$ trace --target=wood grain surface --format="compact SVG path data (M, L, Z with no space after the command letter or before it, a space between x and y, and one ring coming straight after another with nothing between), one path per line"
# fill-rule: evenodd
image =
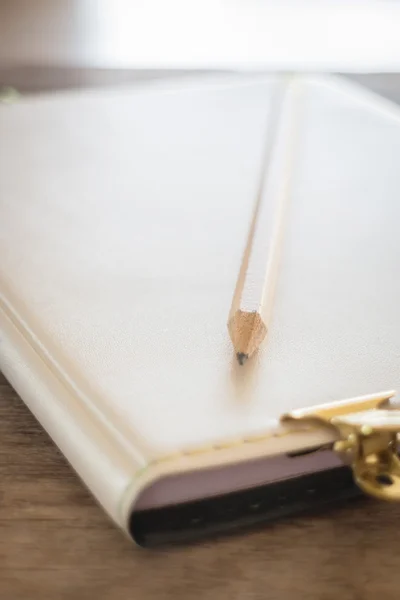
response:
M186 547L148 551L136 549L109 521L70 468L63 457L0 373L0 600L94 599L119 600L134 598L142 600L250 599L287 600L291 598L313 600L369 600L398 598L400 586L400 504L387 504L364 499L326 510L318 515L297 517L261 528L258 532L236 535ZM0 69L0 85L17 85L23 92L134 81L139 76L133 72L20 65L14 68L4 63ZM400 76L358 77L361 81L396 100L400 99ZM139 78L156 76L142 72Z

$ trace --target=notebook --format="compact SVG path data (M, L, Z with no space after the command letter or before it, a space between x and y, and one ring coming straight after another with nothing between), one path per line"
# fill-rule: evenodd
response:
M31 97L0 108L0 367L111 519L140 545L163 539L179 539L267 519L356 491L351 474L331 447L333 433L327 428L299 428L280 419L293 410L396 389L400 382L399 260L400 178L396 157L400 155L399 108L352 83L333 77L304 77L302 117L274 306L268 335L259 352L243 367L237 363L228 334L227 318L252 215L273 95L280 76L229 75L106 90L83 91Z

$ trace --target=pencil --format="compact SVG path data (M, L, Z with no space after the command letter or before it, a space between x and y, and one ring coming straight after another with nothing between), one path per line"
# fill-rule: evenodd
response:
M273 303L279 264L279 257L282 244L284 220L290 192L289 188L297 125L299 84L296 77L292 77L279 88L269 122L262 164L260 183L253 216L229 314L228 329L239 364L243 364L259 347L267 334Z

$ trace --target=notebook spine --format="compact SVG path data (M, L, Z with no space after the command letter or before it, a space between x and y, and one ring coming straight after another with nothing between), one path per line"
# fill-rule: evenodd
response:
M77 474L99 503L117 525L124 529L127 526L120 514L121 499L140 466L135 464L131 456L128 461L114 439L110 439L109 435L94 419L89 419L78 399L55 376L0 307L0 369L6 378L61 451Z

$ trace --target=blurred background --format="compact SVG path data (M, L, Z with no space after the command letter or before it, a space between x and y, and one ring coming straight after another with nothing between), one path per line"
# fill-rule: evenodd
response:
M73 87L119 84L138 79L182 75L192 70L293 70L326 71L357 74L387 74L400 72L400 3L395 1L328 1L204 0L200 2L176 0L162 1L156 0L0 0L0 85L16 87L21 93ZM396 94L397 82L380 76L368 80L386 92Z

